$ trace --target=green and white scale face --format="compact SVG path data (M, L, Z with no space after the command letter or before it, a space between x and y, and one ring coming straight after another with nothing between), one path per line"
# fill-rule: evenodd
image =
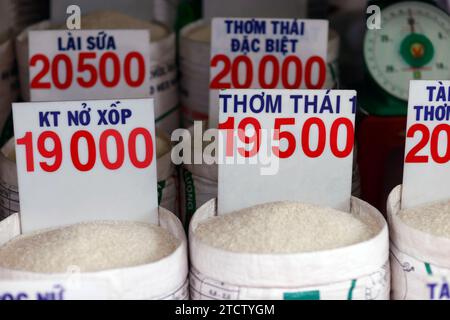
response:
M387 7L381 11L381 30L368 30L365 37L364 50L365 62L372 77L380 87L393 96L403 100L408 100L409 80L417 80L422 79L427 80L436 79L441 80L450 79L450 17L444 12L429 4L417 2L402 2Z

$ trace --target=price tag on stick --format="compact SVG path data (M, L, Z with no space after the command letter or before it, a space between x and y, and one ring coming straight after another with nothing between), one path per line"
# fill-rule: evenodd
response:
M323 89L326 79L326 70L328 35L328 20L278 19L246 18L213 18L212 23L211 54L210 65L210 104L209 115L210 127L217 128L218 118L218 101L219 89L227 89L234 88L238 89L257 88L272 89L276 88L293 89L305 88L310 89Z
M408 108L404 167L402 197L402 208L406 209L426 204L432 202L450 200L450 81L432 81L416 80L410 82Z
M87 97L91 99L144 98L149 97L150 49L148 30L55 30L53 31L30 31L29 38L29 68L31 101L77 100L81 97Z
M350 206L354 136L354 124L356 105L356 92L351 90L264 90L260 89L242 90L222 90L219 99L220 104L219 147L218 213L223 214L265 202L292 200L332 207L349 212Z
M27 232L39 229L92 220L130 220L157 223L157 188L153 99L133 99L131 100L109 100L27 103L13 103L13 113L21 215L22 231Z

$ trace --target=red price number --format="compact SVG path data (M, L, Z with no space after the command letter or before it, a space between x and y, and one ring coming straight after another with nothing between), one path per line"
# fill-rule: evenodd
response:
M285 57L280 61L275 55L265 55L256 66L248 56L244 55L239 55L232 60L227 56L223 54L218 54L211 59L210 66L213 68L220 68L220 70L210 83L210 89L228 89L233 88L240 89L250 88L256 76L257 80L257 88L270 89L277 88L280 83L282 88L289 89L299 89L304 82L307 89L321 89L326 81L326 63L321 57L317 56L310 57L304 64L298 56L290 55ZM240 80L239 75L239 70L243 70L244 76ZM315 81L313 75L319 75ZM226 80L227 76L229 80Z
M272 146L272 151L274 155L282 159L291 157L299 144L303 154L309 158L319 158L324 152L327 145L335 157L340 158L344 158L349 156L353 150L354 140L354 125L350 119L341 117L334 120L328 134L324 121L317 117L311 117L306 120L300 130L296 127L296 118L275 118L272 139L276 141L286 141L287 146L283 151L277 146ZM226 156L231 158L234 154L234 132L237 128L238 134L238 138L246 147L237 147L237 151L242 157L249 158L255 156L259 152L261 145L261 124L255 117L246 117L237 124L234 117L230 117L224 122L219 124L219 129L226 130ZM311 134L312 130L316 130L317 134L317 143L313 144L311 141ZM346 138L344 147L339 145L339 137L344 133ZM248 134L250 128L253 134ZM299 130L299 135L294 134Z
M127 85L131 87L139 87L144 83L146 75L145 60L143 56L138 52L131 52L126 55L123 64L116 52L106 52L99 54L95 52L80 52L74 62L67 54L56 54L51 61L45 54L37 54L31 57L29 62L30 66L39 70L31 81L30 85L31 89L50 89L54 87L61 90L69 89L76 82L81 88L91 88L99 84L109 88L117 87L122 77ZM52 81L45 81L44 79L49 74ZM132 72L133 65L138 69L136 73ZM108 73L108 68L113 71Z
M153 139L149 131L144 128L140 127L132 130L127 138L126 144L120 132L114 129L107 129L101 133L98 142L89 131L83 130L76 131L72 136L70 140L70 156L73 166L78 170L83 172L90 171L99 161L107 170L116 170L121 168L125 161L126 155L133 166L140 169L145 169L151 165L154 157L153 150ZM37 165L45 172L55 172L60 168L63 160L63 154L62 141L56 132L52 131L45 131L39 134L36 142L32 132L28 132L22 137L17 139L16 144L25 148L26 166L27 172L34 172ZM137 145L140 138L144 142L145 148L144 157L139 158L138 155ZM83 162L80 158L79 149L83 143L87 148L87 158ZM37 163L35 161L35 152L37 151L42 160ZM109 145L114 145L115 148L108 148ZM113 149L116 150L115 154L111 154Z
M428 163L431 157L432 161L439 164L445 164L450 161L450 125L445 123L437 125L432 131L424 124L417 123L410 127L407 132L407 138L414 138L416 135L420 135L420 140L407 154L405 158L405 163ZM429 144L430 155L420 154L423 148L427 146ZM441 150L439 150L440 142L445 142L445 144L441 145Z

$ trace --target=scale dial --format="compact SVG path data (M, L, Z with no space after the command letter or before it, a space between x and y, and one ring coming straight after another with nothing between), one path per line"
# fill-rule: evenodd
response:
M408 100L409 80L445 80L450 79L450 17L443 11L429 4L417 2L401 2L384 8L381 12L381 29L368 30L365 37L364 46L364 54L365 62L371 76L382 89L391 95L402 100Z

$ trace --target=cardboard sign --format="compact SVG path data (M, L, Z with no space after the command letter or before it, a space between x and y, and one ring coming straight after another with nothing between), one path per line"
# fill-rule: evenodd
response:
M13 111L22 229L23 233L39 229L92 220L127 220L157 223L157 188L153 99L134 99L132 100L109 100L27 103L13 103Z
M304 88L311 89L320 89L324 87L326 79L326 70L328 35L328 20L278 19L245 18L214 18L212 22L210 88L210 106L209 115L210 127L217 128L218 114L218 101L219 89L235 89L258 88L271 89L275 88L296 89Z
M150 61L149 30L56 30L54 31L30 31L29 38L30 92L32 101L53 101L76 100L83 96L92 99L139 98L144 98L148 97Z
M422 205L432 202L450 200L450 168L449 164L450 158L450 81L432 81L416 80L410 81L407 124L402 196L402 208L405 209Z
M354 133L354 123L356 107L356 92L351 90L273 90L251 89L253 90L222 90L219 99L220 103L219 148L218 213L223 214L265 202L292 200L332 207L349 212L350 206Z

